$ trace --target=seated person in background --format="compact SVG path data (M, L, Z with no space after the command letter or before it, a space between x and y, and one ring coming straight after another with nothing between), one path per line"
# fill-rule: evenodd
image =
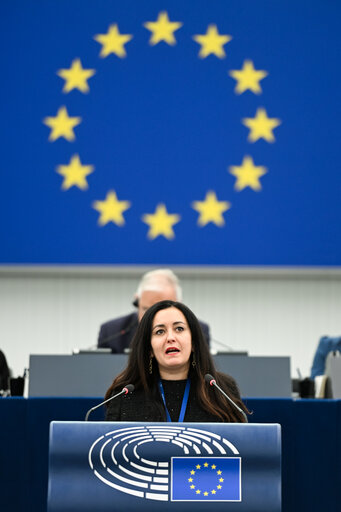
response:
M128 384L133 384L135 389L132 393L118 397L108 403L106 417L107 421L133 421L160 422L166 421L183 422L246 422L246 416L235 407L217 390L205 382L205 374L212 374L217 383L242 411L248 412L240 397L239 390L233 378L216 370L198 320L189 308L182 303L165 300L155 304L144 314L133 340L127 366L114 380L106 395L106 400Z
M327 357L330 352L339 351L341 352L341 337L334 337L324 336L320 338L320 340L317 349L315 353L311 370L311 378L313 379L317 376L325 374L326 362Z
M128 348L140 322L146 310L155 303L166 299L177 301L182 301L182 291L177 276L169 269L157 269L144 274L138 286L134 299L133 305L138 308L138 311L109 321L101 325L98 340L98 348L111 348L113 353L123 353ZM201 327L205 338L208 344L210 339L209 327L206 323L200 322Z
M3 352L0 349L0 390L6 391L9 389L9 385L8 380L9 382L10 372L9 367L8 367L6 358Z

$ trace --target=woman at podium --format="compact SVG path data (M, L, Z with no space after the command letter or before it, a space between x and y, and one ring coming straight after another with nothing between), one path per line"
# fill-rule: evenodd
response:
M106 394L106 400L116 394L129 384L134 385L134 391L120 396L108 402L106 417L107 421L184 422L245 422L248 411L241 399L237 385L233 378L216 370L198 320L191 310L182 303L167 300L156 303L146 311L133 338L127 367L116 377Z

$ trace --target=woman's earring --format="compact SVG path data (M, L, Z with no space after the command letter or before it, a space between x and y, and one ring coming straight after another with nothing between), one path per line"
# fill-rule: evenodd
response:
M151 375L153 372L153 358L154 357L150 356L149 367L149 374Z
M192 367L195 368L196 366L195 354L193 351L192 355L193 353L192 360Z

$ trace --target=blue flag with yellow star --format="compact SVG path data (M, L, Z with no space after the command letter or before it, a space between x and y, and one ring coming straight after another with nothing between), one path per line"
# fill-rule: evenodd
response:
M194 457L173 457L171 463L171 472L172 476L171 491L171 501L241 501L241 457L210 457L206 458Z
M111 264L341 266L341 177L339 159L340 124L339 63L341 3L322 0L297 1L241 0L207 2L203 0L128 1L84 0L3 0L0 6L1 82L1 124L0 264Z

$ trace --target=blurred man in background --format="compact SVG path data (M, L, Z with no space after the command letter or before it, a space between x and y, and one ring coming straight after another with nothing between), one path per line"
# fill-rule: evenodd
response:
M143 275L135 293L133 304L137 309L137 311L121 317L108 321L101 325L98 340L98 348L111 348L113 353L123 353L128 350L132 339L136 331L139 322L147 309L157 302L164 300L182 301L182 290L177 276L169 269L159 269L150 271ZM208 344L210 340L209 327L206 323L200 322L201 327Z

